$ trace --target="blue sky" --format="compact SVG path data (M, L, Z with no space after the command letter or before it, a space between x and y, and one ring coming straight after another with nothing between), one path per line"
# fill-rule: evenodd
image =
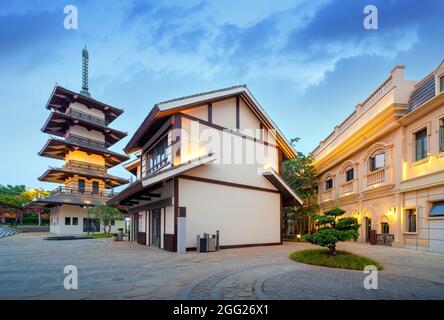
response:
M420 79L434 68L444 57L442 29L444 2L436 0L387 0L383 1L337 0L264 1L260 0L212 1L189 0L153 1L112 1L0 0L0 95L2 103L0 117L0 184L25 184L30 187L53 188L57 185L36 181L49 165L59 165L60 161L36 156L48 137L40 131L49 113L44 107L56 82L72 90L81 90L81 50L86 43L90 53L90 92L94 98L126 110L111 126L133 134L154 103L180 96L245 83L288 138L300 137L299 150L306 153L314 149L318 143L384 80L395 65L405 63L407 79ZM379 12L379 30L363 29L363 7L368 4L376 5ZM63 7L69 4L78 6L79 30L65 30ZM115 167L111 173L123 176L130 176L120 167ZM128 138L112 147L120 152Z

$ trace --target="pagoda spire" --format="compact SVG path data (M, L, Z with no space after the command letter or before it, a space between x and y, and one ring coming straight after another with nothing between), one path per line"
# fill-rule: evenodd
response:
M88 90L88 76L89 58L89 54L87 49L85 44L85 46L82 51L82 89L80 92L80 94L90 97L90 94Z

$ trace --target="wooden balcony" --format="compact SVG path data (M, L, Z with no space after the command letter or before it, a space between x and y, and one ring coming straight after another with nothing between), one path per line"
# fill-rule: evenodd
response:
M69 107L66 113L80 119L86 120L88 121L97 123L102 125L106 125L105 120L96 116L77 110L70 108Z
M71 133L66 136L66 140L76 143L78 143L89 146L97 148L106 148L106 146L105 142L100 141L84 137L75 134L71 134Z
M70 160L65 163L64 167L69 168L74 168L83 169L87 170L92 171L106 172L106 168L107 167L103 166L92 164L85 162L73 160Z
M108 191L96 191L89 189L81 190L73 188L68 188L64 186L61 186L51 191L51 195L65 195L86 196L106 197L110 198L117 194L116 193Z

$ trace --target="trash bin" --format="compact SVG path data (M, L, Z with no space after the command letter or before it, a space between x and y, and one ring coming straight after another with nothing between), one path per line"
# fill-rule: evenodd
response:
M124 234L123 232L123 228L118 228L117 231L118 231L117 235L118 233L117 241L122 241L123 239Z
M215 235L211 235L213 236L207 238L208 240L207 246L207 250L208 252L212 252L216 251L216 237Z
M207 250L207 239L206 237L202 237L201 239L200 235L197 235L196 248L197 252L206 252Z

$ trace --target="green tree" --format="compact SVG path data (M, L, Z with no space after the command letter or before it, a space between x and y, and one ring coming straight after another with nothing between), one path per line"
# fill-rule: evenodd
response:
M123 216L121 212L116 208L111 207L104 205L100 205L94 207L88 208L87 212L90 217L98 219L103 225L104 234L105 233L109 233L111 230L111 225L112 221L121 220L123 220Z
M340 208L333 208L323 213L323 215L315 215L314 217L316 224L319 228L316 233L310 235L306 235L305 238L310 243L326 247L330 250L330 256L336 256L336 243L340 241L345 241L353 239L356 240L359 235L358 230L361 225L357 223L357 219L352 217L344 218L338 218L346 212Z
M319 208L317 201L317 176L315 168L313 164L313 157L310 155L305 156L302 152L298 152L295 158L283 162L283 166L282 175L287 184L295 191L304 202L303 206L289 207L284 208L284 213L285 215L284 222L287 227L289 220L298 221L304 221L307 226L308 232L310 232L310 216L316 212ZM295 138L290 140L294 146L299 140L299 138Z
M22 222L23 214L32 213L32 211L28 209L23 208L23 205L30 202L35 198L47 196L49 193L48 191L41 189L28 189L23 185L11 186L13 185L5 185L7 186L0 185L0 214L11 213L15 214L16 218L16 223Z

